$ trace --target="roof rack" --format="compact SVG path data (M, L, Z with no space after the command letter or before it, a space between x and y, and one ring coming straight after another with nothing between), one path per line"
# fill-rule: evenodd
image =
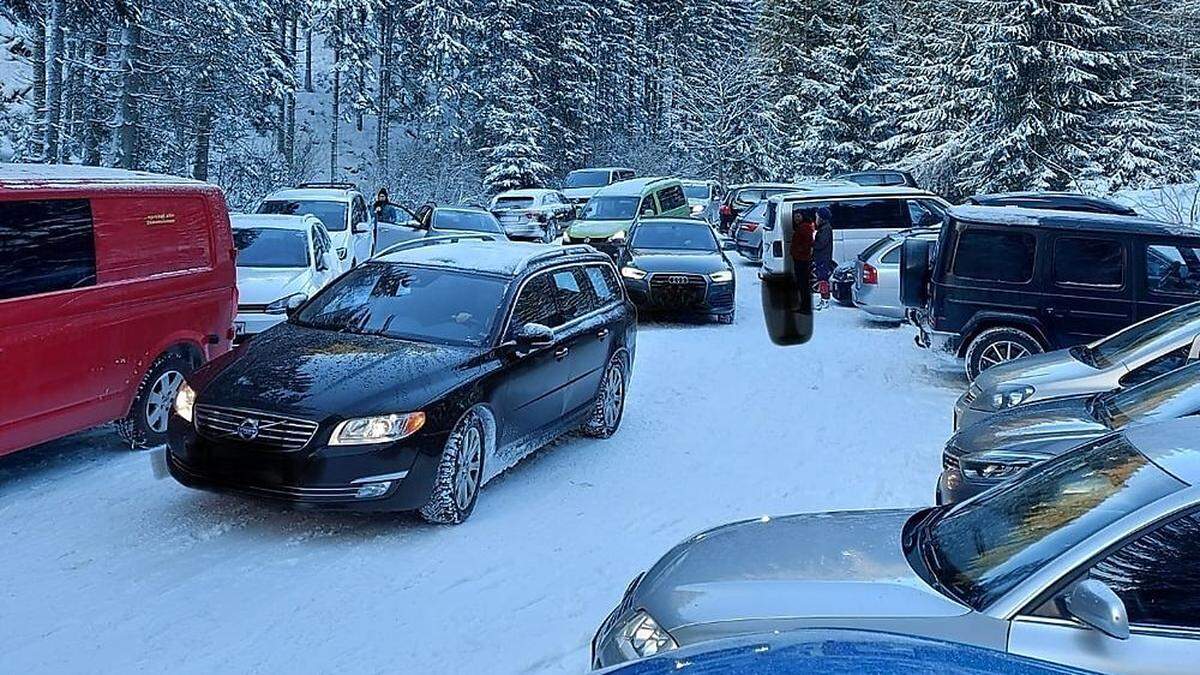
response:
M597 251L589 245L577 244L575 245L565 245L554 250L541 252L526 259L520 269L525 269L535 263L572 255L585 254L589 254Z
M357 184L346 182L302 182L297 187L301 189L330 189L353 190L357 190Z
M431 246L455 243L462 241L500 241L498 235L482 233L474 234L453 234L432 236L415 239L394 244L376 253L373 257L377 258L381 256L406 250L411 250Z

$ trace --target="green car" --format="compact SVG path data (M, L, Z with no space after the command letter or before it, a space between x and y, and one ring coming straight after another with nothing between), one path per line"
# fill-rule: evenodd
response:
M625 234L640 217L690 217L690 209L680 180L675 178L650 178L628 179L602 188L589 200L581 214L568 229L564 237L564 244L586 243L615 257L624 243Z

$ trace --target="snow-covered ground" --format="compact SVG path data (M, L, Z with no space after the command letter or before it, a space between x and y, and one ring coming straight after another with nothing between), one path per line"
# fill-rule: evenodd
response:
M954 400L964 385L957 371L941 369L912 344L911 331L870 325L855 311L838 308L822 313L812 343L785 350L771 345L763 329L755 269L740 266L736 326L643 324L624 426L611 441L573 438L540 452L485 487L472 519L460 527L433 527L409 517L298 513L238 498L190 491L169 480L154 480L146 454L122 450L114 433L99 429L0 460L0 672L332 672L461 673L583 672L592 633L632 578L676 542L697 530L735 519L800 511L929 504Z

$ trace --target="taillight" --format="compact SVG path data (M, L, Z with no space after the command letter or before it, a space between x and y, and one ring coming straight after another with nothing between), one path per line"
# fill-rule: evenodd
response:
M743 222L740 227L747 232L755 232L758 228L758 224L751 222Z
M862 283L865 285L878 285L878 270L873 266L864 262L862 270Z
M724 216L731 216L733 212L730 206L724 203L720 208L720 214Z

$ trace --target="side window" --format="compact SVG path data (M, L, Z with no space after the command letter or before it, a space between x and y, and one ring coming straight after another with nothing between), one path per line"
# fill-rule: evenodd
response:
M617 176L616 180L621 181L628 180L634 178L634 172L626 170L617 172Z
M617 296L617 289L610 282L609 278L612 274L605 276L605 267L592 265L585 268L585 273L592 289L599 303L599 307L605 305L613 301Z
M1053 259L1053 277L1056 283L1061 285L1118 288L1123 286L1125 267L1124 245L1119 241L1078 237L1060 237L1054 242Z
M658 194L658 198L661 209L664 212L680 208L686 206L687 202L681 186L672 186L661 190Z
M881 257L881 263L886 264L899 264L900 260L902 246L896 246Z
M548 274L539 274L526 283L514 307L509 331L510 335L523 326L530 323L536 323L550 327L554 327L564 322L558 310L553 287Z
M953 260L953 275L963 278L1014 283L1024 283L1031 280L1034 267L1034 257L1037 239L1030 233L979 229L966 229L959 237Z
M944 214L931 202L923 200L908 200L907 203L910 220L913 226L933 226L940 223Z
M1147 290L1154 293L1193 296L1200 296L1200 248L1183 245L1151 245L1146 247L1146 268L1145 273Z
M878 199L874 200L835 203L833 209L834 213L833 228L838 229L896 229L910 226L909 215L905 201L897 199Z
M1200 515L1190 514L1175 519L1127 544L1095 565L1088 575L1105 583L1119 596L1125 605L1130 623L1150 626L1200 628L1200 569L1195 562L1200 559Z
M552 273L551 278L558 307L563 323L570 321L590 311L589 295L584 291L581 276L576 269L564 269Z
M1151 360L1121 377L1119 382L1122 387L1129 387L1137 385L1176 369L1186 364L1191 347L1190 344Z
M366 222L369 220L368 211L366 208L364 200L360 197L355 197L352 208L352 223Z
M325 250L324 244L321 238L318 228L312 226L311 231L311 236L314 260L314 265L324 256Z
M89 200L0 201L0 262L0 300L96 285L96 259L92 210Z
M640 204L638 214L644 216L651 215L655 215L657 211L654 199L653 194L647 194L642 200Z

